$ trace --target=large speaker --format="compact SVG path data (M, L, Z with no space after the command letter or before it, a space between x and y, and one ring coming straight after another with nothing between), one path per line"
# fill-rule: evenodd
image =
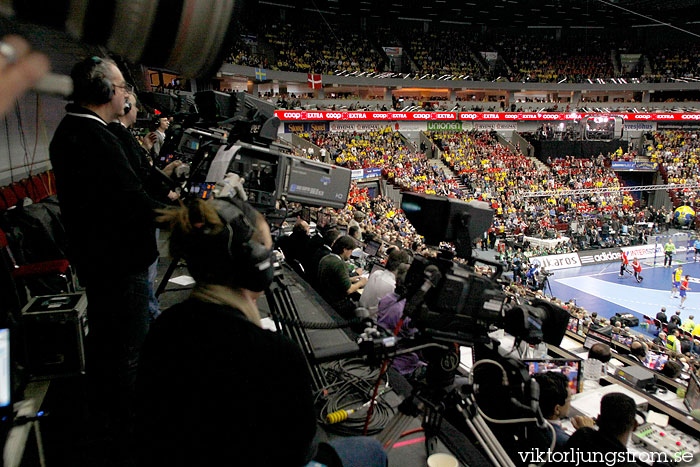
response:
M48 379L56 377L85 374L85 359L84 338L88 330L86 309L88 301L84 293L34 297L22 310L22 320L25 334L26 362L28 373L32 379Z
M174 114L182 111L186 111L189 109L183 109L181 100L174 96L167 93L145 92L139 94L140 101L153 109L165 114Z
M230 118L233 116L233 107L235 106L234 97L230 94L217 91L208 90L199 92L195 94L195 100L200 116L206 121L212 121Z

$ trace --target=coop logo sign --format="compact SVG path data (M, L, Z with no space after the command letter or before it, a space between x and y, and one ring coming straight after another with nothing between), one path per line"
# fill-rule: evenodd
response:
M682 120L700 120L700 114L683 114L681 117Z
M638 114L640 115L635 115L634 118L638 120L644 120L651 119L652 117L651 115L647 114Z
M548 271L579 267L582 265L578 255L575 253L570 253L568 254L564 254L545 256L530 258L532 263L537 262Z
M286 119L296 119L294 120L302 119L302 113L300 112L283 112L283 117Z

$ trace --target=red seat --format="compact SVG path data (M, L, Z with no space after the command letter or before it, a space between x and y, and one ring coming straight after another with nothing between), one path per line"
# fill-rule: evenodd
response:
M11 185L11 188L14 192L17 198L20 199L29 197L29 195L23 184L20 182L16 182Z
M33 198L35 202L39 202L49 196L48 189L45 185L41 177L37 175L31 177L31 184L35 190L35 194L36 198Z
M69 261L64 259L43 261L39 262L22 265L18 265L15 260L8 243L7 237L2 229L0 229L0 251L5 255L8 260L8 264L12 269L10 271L14 279L35 279L50 276L57 276L64 280L67 292L75 292L75 287L74 276Z
M5 187L0 190L0 196L4 201L8 209L13 206L17 204L18 200L17 196L11 187Z
M62 259L64 260L52 260L18 266L13 270L13 276L17 278L33 278L53 274L65 274L69 272L70 264L68 260Z

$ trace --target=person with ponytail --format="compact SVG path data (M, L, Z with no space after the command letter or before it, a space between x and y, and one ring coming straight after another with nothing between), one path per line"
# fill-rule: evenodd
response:
M257 301L272 280L271 234L268 224L260 213L240 199L196 200L190 204L162 211L158 220L171 229L170 246L171 254L185 259L196 284L188 299L164 311L153 323L142 349L137 385L137 434L139 465L148 466L271 465L278 466L305 466L316 460L328 466L386 466L386 456L378 442L368 438L345 438L326 443L320 442L313 402L310 376L305 358L298 345L281 334L262 329Z

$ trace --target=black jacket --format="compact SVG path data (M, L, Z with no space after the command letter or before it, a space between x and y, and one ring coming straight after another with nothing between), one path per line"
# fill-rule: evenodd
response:
M637 465L636 463L627 461L627 449L620 441L615 438L590 427L584 427L577 430L569 439L566 443L563 450L571 452L571 449L579 453L581 466L600 466L611 465L604 462L585 462L591 460L597 460L598 456L590 453L602 453L604 461L606 455L615 461L614 465L624 467ZM572 463L563 465L576 465Z
M120 140L128 160L137 176L141 182L145 191L152 200L152 209L168 207L171 203L167 197L171 187L166 185L168 177L150 163L150 158L145 150L139 143L130 130L119 122L113 122L108 125L109 130Z
M142 466L236 465L245 466L304 466L314 454L316 426L310 378L303 355L298 345L283 336L257 327L234 308L189 300L165 311L152 325L142 350L137 387L137 414Z
M108 273L121 274L132 274L146 270L158 256L153 219L152 202L144 191L140 182L129 162L120 142L109 130L106 123L94 113L76 105L72 104L67 106L68 115L63 118L56 131L49 147L51 162L55 173L59 202L69 241L69 257L84 284L90 283L88 278Z

